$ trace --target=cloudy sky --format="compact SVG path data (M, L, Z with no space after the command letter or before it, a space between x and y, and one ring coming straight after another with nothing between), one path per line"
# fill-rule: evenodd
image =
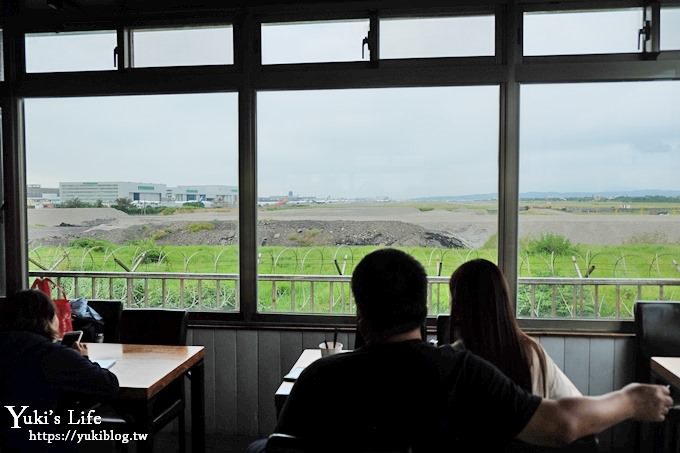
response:
M496 192L497 180L498 116L498 86L268 92L258 93L258 172L260 196L289 193L322 197L383 197L402 198ZM26 100L27 182L55 187L59 181L133 181L169 184L237 184L237 95L232 93L215 94ZM523 86L521 101L521 191L591 191L653 189L678 190L677 171L680 166L680 81ZM592 14L532 15L526 17L525 52L529 54L619 51L635 51L640 12L627 12L611 16ZM493 19L481 17L466 19L442 19L419 22L394 21L381 23L383 57L461 55L487 55L493 52ZM268 26L263 29L263 62L268 63L295 61L318 61L330 55L337 61L361 60L361 40L367 31L366 20L330 25ZM179 32L135 34L137 66L232 62L230 29L198 30L178 41ZM114 33L51 37L37 36L27 39L27 68L33 72L81 69L112 69ZM680 49L680 17L680 8L663 14L662 47ZM569 30L578 23L579 34Z

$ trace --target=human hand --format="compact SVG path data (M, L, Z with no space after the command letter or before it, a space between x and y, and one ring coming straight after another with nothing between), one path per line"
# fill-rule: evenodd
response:
M673 401L670 395L670 389L666 386L632 383L623 388L623 392L628 396L631 402L633 410L633 419L638 421L653 422L662 422L673 405Z
M75 342L71 347L77 351L83 356L88 356L88 350L87 345L79 342Z

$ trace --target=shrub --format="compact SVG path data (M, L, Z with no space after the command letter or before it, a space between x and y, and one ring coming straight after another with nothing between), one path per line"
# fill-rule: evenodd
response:
M141 262L144 264L152 264L159 263L166 260L166 255L162 249L158 248L154 248L145 251L145 255Z
M296 243L297 246L306 247L311 246L315 244L317 238L322 231L318 229L310 229L299 232L290 234L288 237L289 240Z
M212 223L205 222L201 223L193 223L188 225L185 229L185 231L192 233L194 233L202 231L210 231L215 229L215 225Z
M68 246L74 247L90 249L91 248L98 251L102 251L106 249L110 244L106 241L97 239L89 238L79 238L70 242Z
M574 253L575 249L568 238L565 237L558 234L550 233L544 233L537 239L533 239L529 241L526 249L528 254L545 254L566 255Z
M153 242L154 241L160 240L170 235L170 232L166 230L162 229L156 231L151 234L150 238Z
M95 206L93 204L82 201L78 198L73 198L75 199L66 200L62 202L59 206L63 208L86 208Z
M163 215L171 215L175 213L177 209L175 208L170 207L166 207L161 210L163 211L159 212Z
M421 212L428 212L434 210L434 208L433 207L425 206L421 206L423 207L418 207L418 210Z

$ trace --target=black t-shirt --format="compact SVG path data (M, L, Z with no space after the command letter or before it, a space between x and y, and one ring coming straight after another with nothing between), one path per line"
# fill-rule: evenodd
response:
M491 364L466 351L455 351L449 347L436 348L421 341L407 341L395 343L367 345L353 352L336 355L316 361L302 373L293 388L280 416L276 432L295 435L323 447L324 451L354 451L376 449L412 447L414 452L435 451L478 451L482 448L502 448L525 427L542 400L526 392L511 381Z

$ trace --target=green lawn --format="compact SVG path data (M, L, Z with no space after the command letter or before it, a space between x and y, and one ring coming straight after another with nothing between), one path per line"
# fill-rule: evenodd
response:
M87 271L125 271L121 264L139 272L176 272L238 274L238 246L158 246L152 240L123 246L106 242L80 239L77 246L64 247L38 247L30 251L30 257L48 269L58 263L53 270ZM558 254L537 250L535 242L520 247L519 277L578 277L573 256L583 275L593 265L592 278L680 278L680 245L664 244L628 244L612 246L570 246ZM118 278L111 285L104 278L93 282L89 278L78 280L78 293L90 298L94 284L96 298L124 298L131 292L135 305L159 305L228 310L237 309L237 289L234 281L191 281L180 282L137 279L130 283ZM519 314L528 317L533 302L534 313L540 316L615 316L629 316L633 301L638 297L654 299L659 297L659 287L641 289L640 295L636 287L601 287L585 286L580 289L570 286L528 288L519 286ZM378 248L371 246L341 247L260 247L259 252L259 270L261 274L349 275L363 256ZM353 311L348 284L310 283L275 283L264 281L259 283L259 309L266 311L287 311L344 313ZM479 257L496 261L496 250L492 240L486 246L478 249L452 249L408 247L401 248L418 259L425 267L429 275L449 276L463 262ZM448 312L448 290L446 285L434 285L431 296L431 311ZM680 287L665 287L664 299L680 299ZM75 282L65 280L63 284L71 296L75 295ZM35 264L31 264L30 271L40 270Z

